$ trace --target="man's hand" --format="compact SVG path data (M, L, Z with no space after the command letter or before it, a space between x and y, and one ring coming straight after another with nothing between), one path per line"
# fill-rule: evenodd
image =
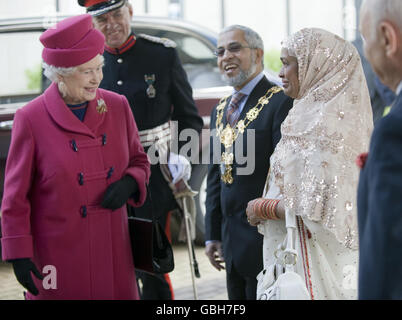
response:
M225 269L223 265L224 263L224 259L222 247L222 243L219 241L212 241L207 244L205 249L205 253L209 259L210 263L219 271L223 270Z

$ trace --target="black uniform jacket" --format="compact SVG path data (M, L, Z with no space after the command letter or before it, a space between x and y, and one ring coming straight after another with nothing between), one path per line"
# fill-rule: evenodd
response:
M358 290L360 299L387 299L402 299L402 202L401 198L402 182L402 132L401 128L402 118L402 92L397 97L388 115L378 120L372 135L369 152L365 165L360 174L357 202L358 208L359 254L359 283Z
M138 36L136 42L132 48L122 54L111 54L105 50L105 65L103 69L104 77L100 87L125 95L129 102L136 120L139 131L156 127L170 120L177 120L179 124L179 131L186 128L192 128L198 131L202 130L203 122L199 115L192 97L192 89L177 54L175 48L165 46L161 43L157 43ZM145 76L155 76L155 80L152 85L156 88L156 98L149 98L146 91L149 86L145 80Z
M255 170L250 175L236 175L237 164L235 159L233 167L234 183L227 185L221 181L220 164L212 164L213 152L221 154L224 148L214 151L211 147L211 164L209 165L207 187L206 212L205 222L206 228L206 240L218 240L222 241L227 272L230 272L232 265L244 276L255 277L263 268L262 250L263 242L263 237L256 228L249 225L245 211L249 201L262 196L269 168L269 159L280 139L280 125L286 117L293 104L293 100L280 91L273 96L268 104L264 106L257 119L248 126L242 137L243 141L243 154L246 155L247 147L247 130L255 129L255 155L251 155L255 160ZM257 105L259 99L274 85L264 77L256 86L249 96L238 120L244 119L247 112ZM215 129L217 112L215 107L212 113L211 120L211 129ZM230 99L228 99L222 122L226 127L226 120L225 116ZM211 145L215 138L211 135Z
M104 77L100 87L125 95L128 100L136 121L139 131L154 128L171 120L177 121L179 132L184 129L191 128L200 132L203 126L203 122L197 111L192 95L192 90L175 48L137 36L135 45L123 54L114 54L104 51L105 65L103 69ZM154 208L156 216L160 216L165 214L176 205L171 191L160 171L159 165L151 165L150 191L157 203ZM140 210L144 210L143 217L151 217L148 199L143 208L136 209L136 215ZM147 91L150 83L155 89L156 96L152 98L148 96ZM146 76L150 78L154 77L154 81L147 83L145 79Z

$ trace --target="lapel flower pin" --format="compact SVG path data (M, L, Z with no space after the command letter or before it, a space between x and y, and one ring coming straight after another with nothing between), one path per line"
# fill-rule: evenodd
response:
M99 99L98 101L97 99L97 105L96 109L99 114L101 114L107 112L107 107L103 99Z
M361 153L356 159L356 163L359 168L362 169L363 169L367 160L368 154L369 153Z

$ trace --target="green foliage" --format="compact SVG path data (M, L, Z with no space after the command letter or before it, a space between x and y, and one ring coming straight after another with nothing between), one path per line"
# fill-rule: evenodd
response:
M282 66L282 64L280 60L280 50L276 49L272 49L268 51L266 51L264 57L264 61L265 67L275 72L279 73L280 70Z
M37 65L31 69L29 69L25 70L25 74L28 80L28 84L27 86L29 90L41 91L41 87L42 68L41 64L39 64Z

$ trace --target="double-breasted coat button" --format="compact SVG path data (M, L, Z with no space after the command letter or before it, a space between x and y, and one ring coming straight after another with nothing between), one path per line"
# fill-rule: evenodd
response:
M81 171L81 173L79 173L79 185L81 185L81 187L84 183L84 175Z
M74 151L74 152L78 152L78 148L75 140L73 139L71 142L71 146Z
M114 171L114 167L111 167L108 172L107 175L107 179L110 179Z
M122 80L118 80L117 83L117 85L121 86L123 83L123 81Z
M87 217L87 210L86 206L82 206L80 212L81 210L81 215L83 218Z
M123 61L123 59L122 58L118 58L117 61L120 65Z
M104 134L102 136L102 144L103 146L106 145L107 140L107 136L108 135Z

